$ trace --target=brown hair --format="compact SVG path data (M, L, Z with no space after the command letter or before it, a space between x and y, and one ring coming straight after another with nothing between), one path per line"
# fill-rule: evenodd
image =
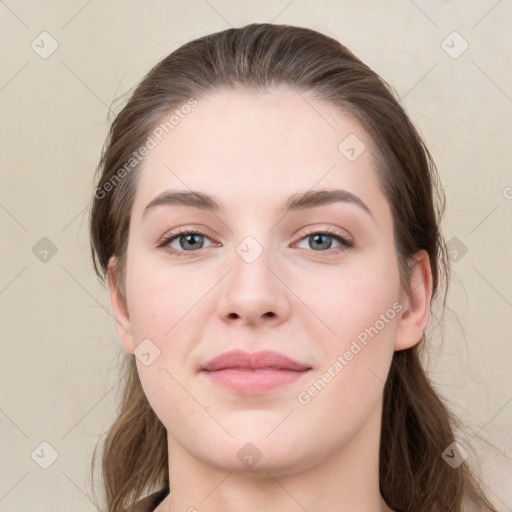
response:
M450 271L445 244L439 227L446 200L431 155L388 84L337 40L310 29L285 25L252 24L201 37L178 48L155 66L137 87L112 124L97 171L99 178L90 216L91 249L95 271L104 283L110 257L116 255L120 265L115 269L122 296L127 297L124 284L128 231L138 167L132 160L132 170L125 165L147 140L152 130L174 109L204 95L240 87L257 92L276 86L288 86L300 93L309 93L354 115L372 138L380 184L392 210L396 250L402 283L408 287L414 254L425 249L430 257L433 282L432 302L439 293L439 283L446 283L442 306L444 311ZM420 361L426 338L424 334L421 342L411 348L395 352L384 390L379 466L381 493L388 505L398 512L462 512L467 501L482 511L495 511L464 462L454 469L443 460L442 453L455 439L454 430L460 422L445 406L431 384ZM169 484L166 430L150 406L142 389L133 356L126 356L124 371L127 379L117 419L106 436L102 461L102 471L108 512L123 512L146 492Z

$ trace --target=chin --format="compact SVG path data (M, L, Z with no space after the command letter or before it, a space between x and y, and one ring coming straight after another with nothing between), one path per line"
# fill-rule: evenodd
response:
M268 430L255 429L239 433L228 428L234 438L224 435L206 436L187 447L195 457L204 463L221 471L227 472L259 474L268 477L268 472L275 476L282 475L289 475L306 470L320 462L325 456L321 448L315 450L307 436L302 440L296 437L292 438L291 433L283 430L283 435L277 436L275 432L268 436Z

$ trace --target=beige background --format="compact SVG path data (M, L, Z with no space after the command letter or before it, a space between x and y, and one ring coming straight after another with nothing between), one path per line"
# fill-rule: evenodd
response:
M436 344L431 363L432 381L469 425L460 442L472 442L477 453L470 452L469 462L481 465L483 482L500 512L512 511L512 389L510 365L512 358L512 153L512 86L511 1L411 1L275 0L236 2L228 0L158 1L57 0L44 2L0 0L0 30L3 47L0 69L1 154L0 223L2 241L0 273L1 356L0 421L1 442L0 511L87 512L96 510L90 500L89 463L94 446L113 419L119 389L117 367L122 350L114 328L107 291L99 285L92 270L87 231L88 206L93 192L93 173L108 126L107 113L112 101L133 87L155 63L187 40L215 31L252 22L273 22L308 26L338 38L394 87L403 105L423 135L437 163L449 199L443 232L456 252L442 352ZM49 243L46 236L57 249L56 254L42 252ZM39 466L51 463L52 448L59 456L46 470ZM439 327L431 325L431 332L439 335Z

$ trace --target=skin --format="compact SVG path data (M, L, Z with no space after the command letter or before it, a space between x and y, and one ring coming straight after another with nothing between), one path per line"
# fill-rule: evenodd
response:
M137 358L137 367L147 399L167 429L171 494L158 506L157 512L197 510L203 512L277 510L287 512L308 510L366 512L389 511L379 492L378 465L383 389L394 352L418 344L428 321L432 280L427 252L418 252L413 270L411 293L400 286L391 212L374 168L369 136L353 118L325 102L282 88L259 94L229 90L204 98L146 157L137 187L130 221L125 302L116 281L114 256L109 267L110 296L119 337L125 351L130 354L148 337L161 353L148 367ZM198 371L199 365L232 348L250 351L273 349L313 368L301 379L263 395L243 395L220 388ZM365 328L371 326L397 302L402 308L306 405L296 399L326 372ZM339 187L359 196L370 209L374 218L354 203L340 202L282 214L279 206L293 193ZM218 212L185 206L160 206L143 215L144 208L155 197L167 189L203 191L215 196L222 209ZM169 244L186 255L172 255L157 246L160 239L180 226L207 234L195 243L203 248L186 250L186 240L176 238ZM355 161L349 161L337 148L346 135L355 133L367 148ZM318 234L329 228L354 241L356 248L346 249L330 237L318 248L306 229ZM264 250L256 260L248 264L235 249L250 234ZM261 459L251 467L243 465L236 453L249 441L261 452Z

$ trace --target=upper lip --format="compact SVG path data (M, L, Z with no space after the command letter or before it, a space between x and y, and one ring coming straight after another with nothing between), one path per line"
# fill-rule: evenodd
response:
M239 350L227 352L213 358L202 367L201 370L212 371L216 371L226 369L276 369L274 370L282 369L298 371L302 371L310 369L311 367L293 360L279 353L273 351L267 350L251 353Z

